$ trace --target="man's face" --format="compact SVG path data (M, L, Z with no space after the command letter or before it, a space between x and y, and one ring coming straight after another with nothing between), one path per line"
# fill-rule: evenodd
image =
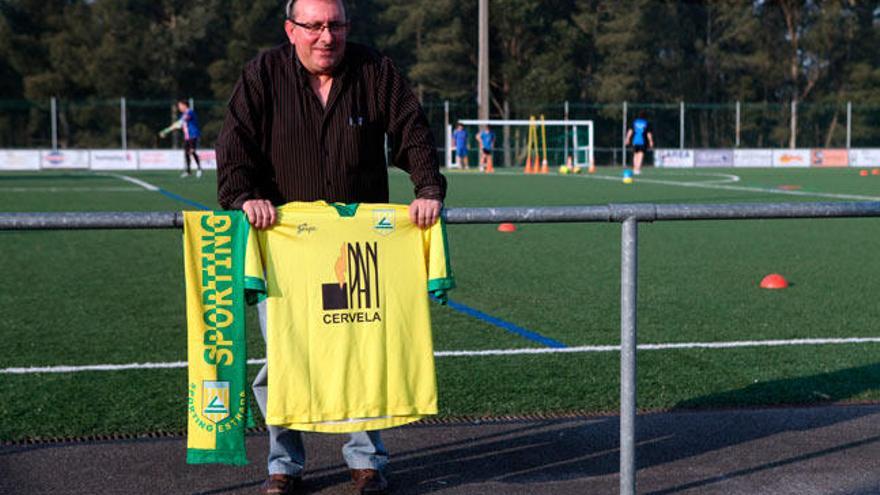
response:
M178 102L177 105L179 112L183 113L187 110L188 106L181 102Z
M299 0L295 6L293 15L295 23L290 20L285 21L285 28L289 41L294 44L298 58L308 71L316 75L330 74L340 63L344 54L347 32L347 27L339 29L340 23L346 23L344 8L339 1L326 0ZM315 26L323 26L315 31Z

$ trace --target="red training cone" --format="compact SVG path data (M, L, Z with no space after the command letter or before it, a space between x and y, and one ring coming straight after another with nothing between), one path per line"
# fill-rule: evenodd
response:
M779 274L774 273L768 275L764 277L760 283L760 287L766 289L783 289L789 287L789 283L783 276Z
M515 225L511 223L500 223L497 229L500 232L510 233L511 232L515 232L517 229Z
M868 170L861 170L859 173L859 175L863 177L867 177L869 174Z

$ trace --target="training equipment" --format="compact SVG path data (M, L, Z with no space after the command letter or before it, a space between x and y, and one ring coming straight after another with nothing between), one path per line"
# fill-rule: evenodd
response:
M569 168L566 166L564 165L559 167L559 173L562 175L567 175L569 172Z
M508 233L515 232L517 229L515 225L511 223L500 223L497 229L500 232Z
M760 287L766 289L783 289L789 287L789 283L782 275L775 273L766 276L762 279L760 283Z
M546 159L548 163L548 172L550 166L561 165L567 163L567 157L572 157L574 167L587 168L594 164L594 124L592 120L545 120L541 123L537 117L534 123L530 120L460 120L472 141L482 126L489 125L496 134L495 148L496 162L503 163L502 158L506 149L515 165L519 166L525 163L528 147L530 127L541 125L544 129L542 134L546 145ZM453 128L450 124L446 132L446 165L455 167L455 148L451 145ZM479 157L478 151L475 146L470 152L470 163L478 163ZM543 169L543 156L537 163L532 162L532 171ZM539 139L534 139L541 149Z
M245 332L244 257L249 225L242 211L226 212L184 212L184 256L188 353L187 464L218 463L242 465L247 463L244 440L247 423L247 356Z
M872 175L880 175L880 169L874 169L871 171Z
M859 175L863 177L867 177L869 174L868 170L861 170L859 173Z
M548 168L546 134L546 125L544 125L545 120L543 115L541 115L541 134L542 138L538 138L537 123L535 116L530 117L529 134L527 142L526 160L524 170L525 174L548 173ZM539 154L539 141L543 149L543 160Z
M632 184L633 182L633 171L629 169L624 169L623 174L622 172L623 183L626 184Z
M377 204L329 204L321 202L293 202L278 208L279 223L267 230L250 230L244 287L255 290L267 303L268 400L265 423L298 430L338 433L371 430L402 425L438 412L428 294L443 301L454 283L449 265L444 220L425 230L410 222L407 205Z

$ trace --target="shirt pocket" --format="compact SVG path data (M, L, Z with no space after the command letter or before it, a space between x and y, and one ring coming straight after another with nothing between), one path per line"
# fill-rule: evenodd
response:
M378 168L382 168L385 164L385 133L380 121L371 120L365 117L359 121L353 118L353 124L350 125L353 142L353 159L347 162L359 171L373 170Z

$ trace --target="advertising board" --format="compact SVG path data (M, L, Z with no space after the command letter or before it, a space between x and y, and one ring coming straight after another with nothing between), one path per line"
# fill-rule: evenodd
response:
M654 149L654 157L655 165L660 168L692 168L694 165L694 153L692 149Z

